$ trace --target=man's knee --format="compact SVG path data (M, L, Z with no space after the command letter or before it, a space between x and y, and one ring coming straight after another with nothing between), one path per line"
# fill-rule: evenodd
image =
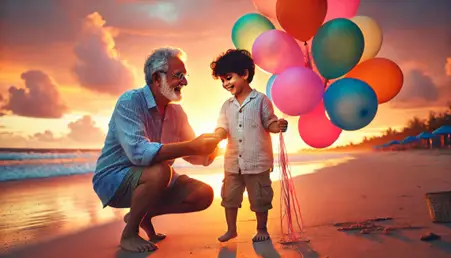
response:
M194 182L195 186L194 187L194 191L191 192L186 200L187 201L194 204L196 206L196 210L200 211L203 210L207 209L213 203L214 195L213 188L210 186L202 182L195 180Z
M210 185L206 184L202 184L198 189L199 193L198 205L200 210L204 210L211 206L212 203L214 198L214 193L213 189Z
M160 188L165 188L168 186L172 176L172 169L167 162L162 162L153 165L144 169L142 176L141 175L140 183L151 183L155 185L155 187Z

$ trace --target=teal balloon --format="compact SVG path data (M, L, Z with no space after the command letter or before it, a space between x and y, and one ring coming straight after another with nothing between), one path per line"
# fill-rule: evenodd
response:
M358 64L364 50L364 36L360 29L355 23L348 19L342 18L338 18L329 21L322 25L313 39L312 44L312 55L316 66L320 74L327 79L334 79L342 76L349 72L352 68Z
M272 87L275 80L277 76L278 75L274 74L268 79L268 81L266 85L266 94L268 98L272 101L271 90Z
M375 91L365 82L361 80L352 78L344 78L336 81L328 87L324 94L324 105L328 115L332 123L343 130L352 131L360 129L368 125L375 118L378 108L378 100Z
M259 35L266 31L275 29L275 27L271 21L263 15L256 13L249 13L240 17L235 23L232 29L232 41L234 45L237 49L243 49L247 50L252 54L252 47L255 40Z

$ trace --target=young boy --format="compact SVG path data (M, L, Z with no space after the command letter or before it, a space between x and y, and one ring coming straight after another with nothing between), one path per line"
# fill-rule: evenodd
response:
M268 210L272 209L273 190L271 186L270 172L273 168L273 154L270 133L285 132L288 124L286 120L276 118L271 102L267 96L250 87L255 71L255 64L248 51L231 49L211 63L212 74L215 79L221 78L223 88L230 92L233 96L224 103L221 109L215 134L222 139L229 139L224 159L224 166L225 174L221 191L222 200L221 204L225 209L225 213L228 229L226 233L217 239L223 243L237 236L236 222L238 209L241 205L245 188L247 189L251 210L256 213L257 225L257 233L253 238L254 242L264 241L270 238L267 227Z

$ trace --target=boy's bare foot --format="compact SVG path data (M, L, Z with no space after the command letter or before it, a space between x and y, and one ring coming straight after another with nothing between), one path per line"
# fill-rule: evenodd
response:
M252 241L255 242L260 242L265 241L270 239L270 236L266 229L261 229L263 230L258 230L256 235L253 237Z
M158 242L166 238L166 235L158 233L156 233L154 228L150 220L142 220L140 226L146 233L148 237L150 242ZM128 212L124 217L124 222L126 223L128 222L129 214Z
M133 234L128 234L124 231L121 238L120 242L120 246L124 249L128 251L135 252L149 252L154 251L158 249L158 247L154 244L141 238L137 233Z
M236 231L234 232L227 231L224 235L221 236L217 239L221 242L225 242L233 238L237 237L237 235Z

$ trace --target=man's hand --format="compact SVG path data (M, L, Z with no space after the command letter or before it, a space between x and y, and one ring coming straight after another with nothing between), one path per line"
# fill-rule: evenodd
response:
M279 127L281 132L286 132L288 127L288 121L282 118L283 119L279 119L278 121Z
M217 146L221 139L217 137L213 134L203 134L191 141L190 144L194 153L192 154L195 155L207 155L213 152Z

